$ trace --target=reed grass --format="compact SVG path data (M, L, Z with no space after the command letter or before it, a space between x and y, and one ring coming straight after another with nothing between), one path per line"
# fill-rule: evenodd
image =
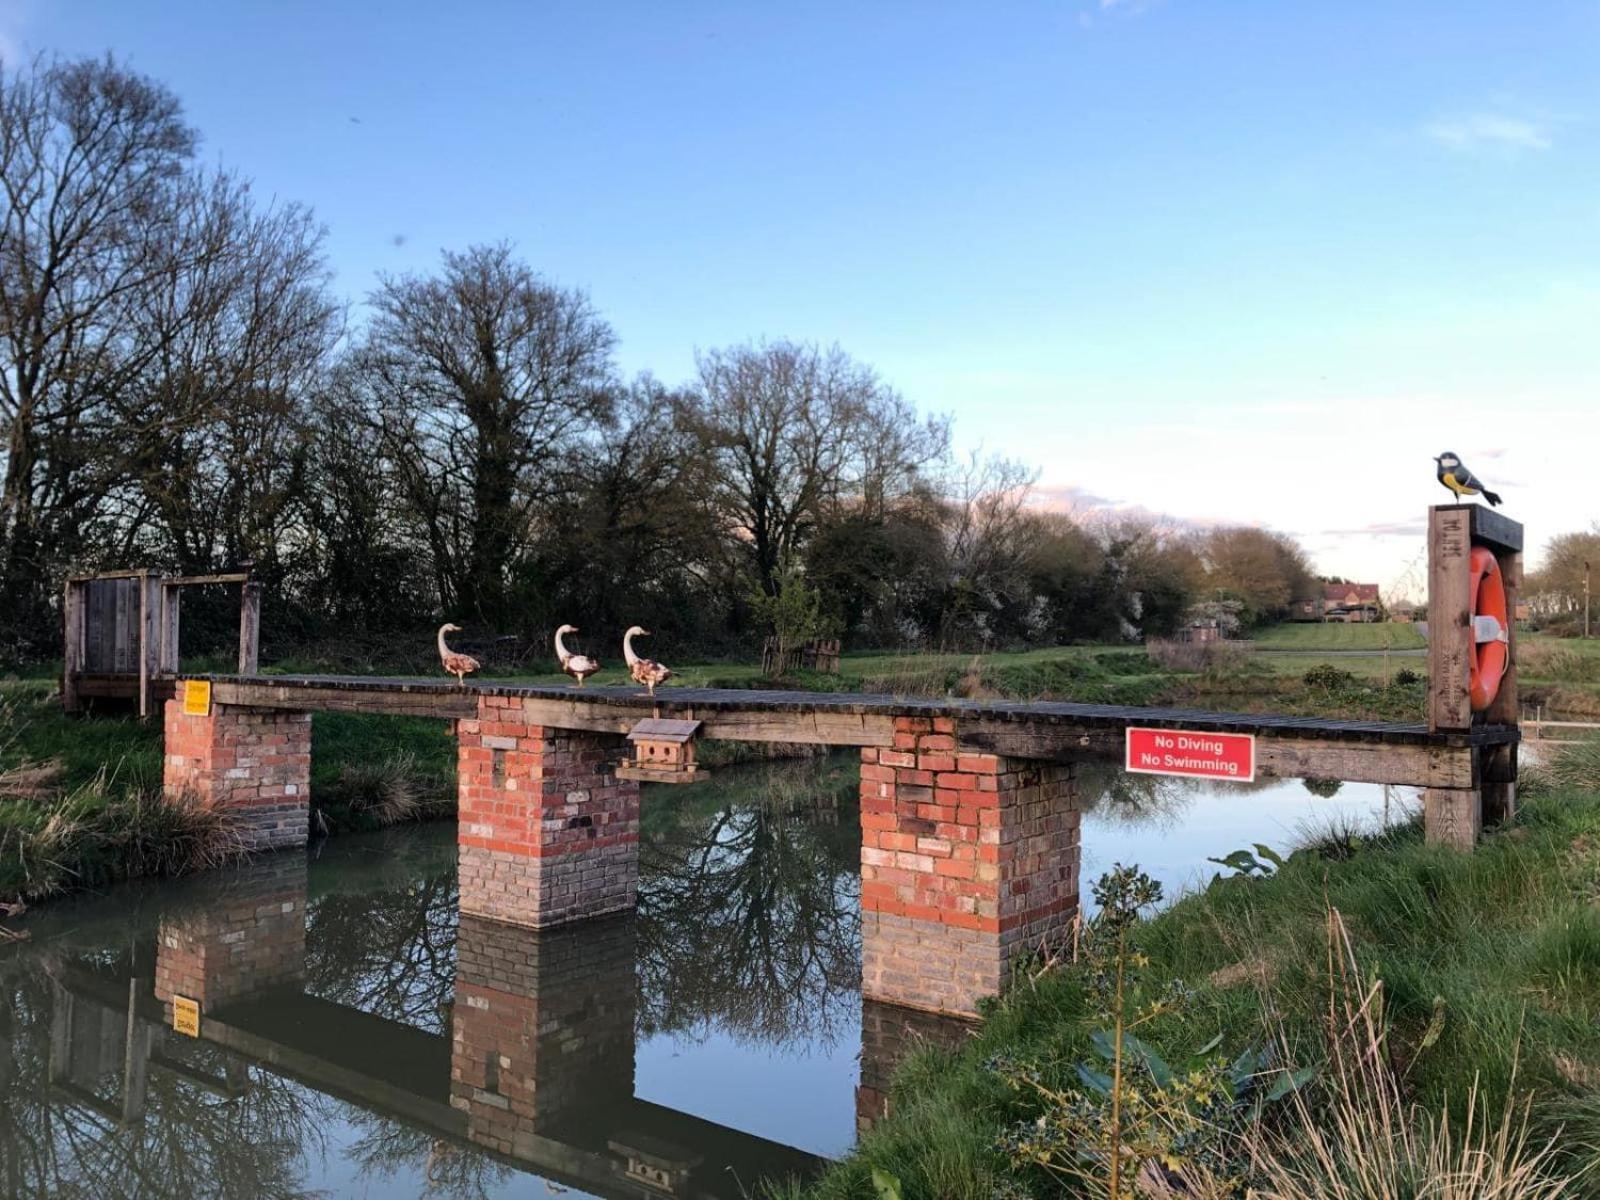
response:
M243 856L247 850L236 820L231 814L181 797L168 797L159 791L120 786L111 772L69 791L0 807L0 900L38 900L83 887L96 887L128 878L175 875L218 867Z

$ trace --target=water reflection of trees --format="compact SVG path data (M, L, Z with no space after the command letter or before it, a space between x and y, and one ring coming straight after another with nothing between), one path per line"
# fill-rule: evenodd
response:
M1119 764L1101 761L1085 761L1077 767L1080 804L1083 811L1110 825L1127 828L1172 829L1180 825L1197 800L1206 795L1220 793L1253 793L1271 790L1284 784L1283 779L1264 777L1251 781L1200 779L1127 772Z
M375 1183L397 1181L409 1173L421 1182L421 1196L441 1200L484 1200L511 1178L514 1170L481 1151L440 1138L424 1130L363 1110L357 1110L349 1123L361 1133L346 1153L362 1177Z
M407 885L372 892L331 894L321 898L308 911L306 990L324 999L436 1033L447 1033L447 1016L453 992L457 906L454 871L411 880Z
M1089 761L1079 765L1076 772L1081 811L1112 825L1130 827L1169 828L1178 825L1201 791L1197 780L1129 772L1112 763Z
M84 1198L171 1195L282 1200L304 1196L305 1155L326 1153L325 1131L343 1124L355 1135L345 1155L362 1176L382 1188L403 1179L420 1179L428 1196L478 1200L504 1184L509 1170L489 1155L437 1139L433 1134L321 1095L213 1046L154 1029L155 1050L185 1070L150 1065L143 1120L120 1121L125 1043L126 1012L105 1007L81 1029L94 1086L82 1094L52 1089L49 1077L52 1028L62 979L139 980L147 1001L156 926L207 910L246 877L239 874L148 889L117 902L39 915L34 941L0 950L0 1186L6 1196ZM782 1045L831 1040L856 1020L859 961L857 780L852 763L838 758L720 771L709 784L648 794L637 931L638 1029L699 1036L715 1025L739 1037ZM305 991L343 1005L446 1036L455 982L456 896L452 830L408 830L413 848L393 857L332 853L311 871ZM227 1084L210 1091L190 1074ZM78 999L80 1015L95 1002Z
M685 796L670 828L660 830L643 846L639 916L640 1032L703 1033L712 1023L740 1038L791 1044L801 1037L831 1043L842 1023L854 1023L859 975L857 778L845 760L830 757L733 772L701 796Z
M173 1070L152 1065L146 1081L144 1119L126 1124L117 1117L123 1101L123 1040L100 1036L90 1045L58 1044L57 1053L90 1053L89 1078L80 1071L72 1086L56 1086L50 1078L52 1025L66 999L56 977L62 964L28 947L0 964L0 1175L7 1197L102 1198L132 1196L204 1196L230 1200L288 1200L308 1195L300 1182L301 1156L307 1147L318 1147L329 1101L313 1091L256 1070L236 1096L218 1096ZM160 1052L202 1076L226 1078L228 1055L199 1043L178 1043L159 1029L154 1035ZM91 1001L75 999L80 1013L91 1011ZM112 1011L113 1029L126 1013Z

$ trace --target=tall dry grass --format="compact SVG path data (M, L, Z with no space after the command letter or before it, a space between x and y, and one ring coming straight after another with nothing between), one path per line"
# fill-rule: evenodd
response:
M1600 683L1600 656L1591 655L1567 647L1541 642L1530 641L1517 645L1517 664L1519 675L1524 678L1573 683Z
M1286 1118L1278 1127L1259 1129L1251 1144L1251 1195L1266 1200L1545 1200L1570 1195L1576 1181L1556 1165L1559 1133L1536 1137L1530 1126L1530 1100L1509 1097L1496 1113L1472 1083L1463 1118L1453 1122L1447 1108L1435 1113L1407 1098L1403 1074L1394 1064L1383 1014L1384 988L1382 980L1367 980L1357 962L1350 936L1339 910L1328 910L1330 1000L1326 1015L1327 1051L1319 1088L1292 1093Z
M1541 743L1541 761L1524 765L1520 771L1522 787L1530 792L1570 789L1600 793L1600 738L1589 739L1563 744Z
M158 791L120 785L112 771L103 770L90 781L70 791L38 794L24 800L13 800L0 815L0 899L37 900L85 886L93 886L128 878L175 875L219 867L248 853L237 818L226 811Z

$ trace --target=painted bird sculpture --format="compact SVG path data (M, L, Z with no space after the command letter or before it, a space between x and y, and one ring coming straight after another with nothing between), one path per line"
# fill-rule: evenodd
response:
M586 678L601 671L601 664L595 659L567 650L563 642L563 635L570 633L577 633L579 629L566 623L556 631L554 641L556 653L563 672L577 680L578 685L582 687Z
M464 687L464 677L480 670L481 665L475 658L451 650L446 642L446 634L460 631L460 627L450 622L440 627L436 638L442 666L446 672L456 676L459 684Z
M650 636L648 631L636 625L628 629L624 638L624 655L631 677L634 681L647 687L649 694L653 696L655 686L666 681L672 674L670 669L658 662L639 656L632 647L632 639L636 636Z
M1501 505L1501 496L1487 489L1453 452L1446 451L1435 457L1438 481L1454 494L1462 497L1480 494L1492 506Z

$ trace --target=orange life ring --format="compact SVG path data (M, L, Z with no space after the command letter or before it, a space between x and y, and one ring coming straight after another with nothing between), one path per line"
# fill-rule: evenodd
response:
M1471 579L1470 592L1474 643L1469 686L1472 710L1480 712L1486 710L1496 697L1509 664L1509 626L1506 594L1503 577L1494 554L1486 547L1473 547L1470 558Z

